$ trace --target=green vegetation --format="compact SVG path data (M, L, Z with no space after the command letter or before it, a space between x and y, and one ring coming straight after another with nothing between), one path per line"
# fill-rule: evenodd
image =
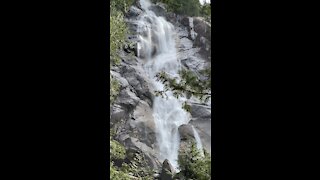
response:
M153 0L153 2L159 2L163 3L167 5L167 10L181 15L194 16L201 16L207 18L205 19L209 19L209 16L211 16L211 4L205 3L207 4L201 5L199 1L200 0Z
M123 146L121 144L114 140L110 137L110 173L110 177L111 179L120 180L129 180L130 178L130 177L126 172L122 171L119 167L115 166L113 161L116 160L123 160L125 157L125 150Z
M125 154L126 152L124 147L118 142L112 139L110 135L110 159L123 159L125 158Z
M110 63L111 65L118 64L120 59L119 58L118 54L117 54L119 49L121 48L125 41L125 37L127 33L127 27L124 21L122 12L120 11L114 10L113 11L111 7L110 16Z
M200 8L201 4L200 4L199 0L161 0L159 1L167 5L168 11L170 11L178 14L192 16L199 16L200 12Z
M133 153L128 154L125 149L123 145L122 145L118 142L111 136L110 137L110 179L121 180L128 180L135 179L144 180L148 180L152 179L153 172L149 167L143 155L139 153ZM130 160L128 163L124 160L129 157L133 160ZM114 161L120 162L117 167L115 164Z
M110 104L113 104L115 100L118 95L120 90L120 86L118 81L112 78L110 74Z
M169 75L164 72L157 74L157 78L165 85L164 91L156 91L156 95L160 96L158 95L164 96L166 91L171 90L176 98L180 96L185 95L189 97L193 96L204 102L208 102L210 100L211 96L211 71L210 67L206 69L205 69L200 72L199 73L200 76L189 70L181 70L180 72L181 80L179 81L175 78L171 78ZM189 105L185 103L184 105L184 109L188 111L190 111L190 107ZM202 76L202 78L201 79L198 77Z
M110 62L111 66L119 64L120 60L120 59L118 55L118 50L124 46L127 41L126 36L128 33L128 29L125 21L124 20L124 13L126 13L128 9L133 2L133 0L111 0L110 5Z
M179 152L179 155L178 160L180 172L175 175L173 179L197 179L202 180L207 179L211 179L211 159L210 155L206 152L204 152L204 157L197 148L195 143L194 141L190 143L189 143L187 148Z
M202 16L206 19L205 20L211 23L211 5L210 3L206 3L202 5L201 8L200 12L201 16Z
M133 4L134 0L111 0L110 3L112 7L113 5L113 9L112 10L116 9L117 10L123 12L121 13L126 13L131 5Z

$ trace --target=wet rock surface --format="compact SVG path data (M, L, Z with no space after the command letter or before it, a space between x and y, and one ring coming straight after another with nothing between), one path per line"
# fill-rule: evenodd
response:
M194 139L194 134L192 128L190 124L185 124L183 125L182 125L178 128L180 136L180 138L183 142L183 140Z
M208 120L201 120L203 121L196 120L192 120L191 119L190 124L194 126L194 127L198 133L202 143L203 147L207 152L211 154L211 120L207 119Z
M192 118L190 122L189 123L194 126L194 127L197 131L201 139L202 144L204 148L207 152L211 153L211 107L204 105L196 104L192 104L191 107L191 112Z

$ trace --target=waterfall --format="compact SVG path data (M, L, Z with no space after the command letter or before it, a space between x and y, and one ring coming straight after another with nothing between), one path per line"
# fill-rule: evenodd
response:
M163 18L156 16L154 12L148 9L152 3L146 0L140 0L141 6L145 12L141 16L138 22L138 32L139 36L138 51L139 58L145 62L144 68L150 80L152 89L161 91L164 90L164 85L156 79L155 75L160 72L164 71L174 77L179 78L178 72L180 67L180 63L177 58L174 26ZM174 97L172 91L166 91L166 97L155 97L153 104L153 113L156 129L156 136L159 149L159 160L163 161L168 158L173 167L177 168L178 166L177 160L180 143L180 139L178 129L179 126L183 124L187 124L190 118L188 113L182 108L183 101Z
M195 126L191 126L193 130L194 135L196 142L197 148L200 152L201 155L204 156L203 148L201 140L199 135L194 127Z

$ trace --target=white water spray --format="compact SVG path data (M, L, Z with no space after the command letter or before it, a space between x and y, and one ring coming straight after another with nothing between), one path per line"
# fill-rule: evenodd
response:
M138 21L139 45L138 54L139 58L144 59L146 63L145 63L144 68L151 81L151 85L154 89L160 91L164 90L164 85L155 78L156 74L163 71L175 77L179 77L178 72L180 68L180 63L177 58L174 26L162 17L158 17L152 11L148 10L150 3L148 0L140 0L141 6L145 12ZM179 126L183 124L187 124L189 120L189 115L182 107L183 101L174 97L171 91L166 91L167 98L155 97L153 104L153 114L155 122L157 134L157 143L158 141L160 155L159 160L163 161L165 159L169 160L173 167L177 168L178 166L177 160L180 143L180 139L178 129Z
M198 133L194 127L195 126L191 126L193 130L194 135L196 142L197 148L200 152L201 155L204 156L203 148L202 143L200 137Z

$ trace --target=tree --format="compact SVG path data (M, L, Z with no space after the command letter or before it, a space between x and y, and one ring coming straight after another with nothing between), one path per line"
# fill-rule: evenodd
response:
M200 13L202 17L203 16L205 19L205 20L211 23L211 5L212 4L208 3L205 2L201 7Z
M119 8L114 1L111 1L110 6L110 64L111 66L119 63L120 60L118 54L119 49L122 47L126 40L126 34L128 33L128 29L126 24L124 21L124 16L122 11L117 8Z
M202 156L196 145L197 144L193 141L192 141L188 143L187 147L182 149L179 153L178 160L180 172L176 174L174 178L177 179L211 179L211 159L210 155L206 152L204 152L204 156Z
M200 8L201 4L200 4L199 0L156 0L152 2L161 2L167 5L167 10L178 14L192 16L198 16L200 12Z

